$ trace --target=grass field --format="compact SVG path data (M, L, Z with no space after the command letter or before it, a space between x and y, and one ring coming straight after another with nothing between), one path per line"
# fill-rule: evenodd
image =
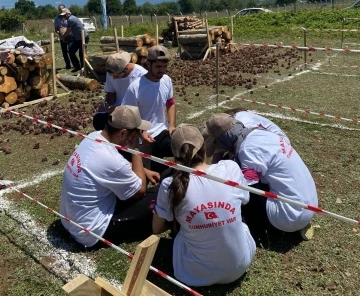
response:
M280 66L273 68L281 71L280 75L271 71L256 76L258 83L250 90L243 87L220 86L219 104L213 99L209 99L216 89L207 86L185 87L175 82L177 110L177 124L184 122L199 124L215 112L225 112L238 108L245 108L266 116L277 124L286 132L295 148L309 168L316 182L320 206L325 209L353 219L359 219L360 160L357 147L360 139L360 124L325 117L286 110L243 101L242 99L311 110L350 119L359 117L358 88L359 78L359 54L327 52L314 52L307 58L310 64L305 71L302 58L286 70ZM91 251L76 246L59 224L59 218L14 192L1 190L0 195L0 295L18 296L27 295L65 295L60 286L80 272L92 277L102 276L117 284L123 281L130 263L126 257L109 248ZM313 222L316 227L314 240L303 242L293 235L264 238L258 246L254 261L245 276L233 284L195 289L205 295L359 295L360 287L359 280L360 250L359 227L331 218L316 215ZM7 179L15 181L20 190L57 211L59 207L59 200L63 168L69 156L63 152L73 150L82 139L65 135L51 137L51 134L25 135L10 130L0 135L2 145L6 145L12 150L10 154L0 153L0 173ZM152 265L172 276L171 257L170 253L172 241L165 233L162 237ZM238 37L241 42L300 44L301 35L290 35L274 37ZM315 34L308 43L314 46L336 46L340 40L338 34ZM184 291L153 274L149 274L148 279L173 295L188 295ZM121 242L120 247L132 253L141 239ZM18 118L0 118L0 125L18 120ZM68 105L69 97L58 98L59 104ZM91 103L85 106L90 115L94 108ZM97 94L91 94L91 101L99 101ZM62 66L61 55L57 54L58 67ZM37 106L21 110L28 114ZM198 69L196 62L188 61L194 69ZM92 130L90 125L81 131L87 133ZM198 75L209 75L202 69ZM175 71L172 64L168 75ZM214 69L210 68L210 77L214 75ZM39 143L39 149L33 149L35 143ZM91 35L93 43L98 35ZM186 90L186 101L181 91ZM42 163L44 157L49 160Z

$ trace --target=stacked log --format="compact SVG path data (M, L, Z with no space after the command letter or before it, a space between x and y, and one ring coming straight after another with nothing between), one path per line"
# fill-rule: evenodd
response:
M83 77L78 77L70 75L57 74L56 77L59 81L67 87L71 89L90 90L94 90L98 87L98 83L97 80Z
M205 52L200 55L196 53L200 53L208 41L205 32L206 28L201 20L197 19L196 16L174 16L168 24L168 28L162 32L162 36L167 40L172 41L172 46L177 47L179 42L187 52L188 51L194 58L201 58ZM213 26L208 28L209 39L212 46L218 42L221 43L220 49L224 52L231 52L231 48L230 44L232 39L232 35L227 26ZM177 40L176 31L176 26L179 33L179 40Z
M126 51L131 54L131 62L143 65L146 58L148 54L148 48L149 48L157 44L157 40L153 38L148 34L139 35L130 37L118 37L117 40L120 50ZM101 48L104 54L111 54L116 53L116 48L112 45L115 44L115 36L103 36L100 40L100 44L105 44ZM98 73L104 73L105 69L103 69ZM113 44L110 46L106 45L108 44Z
M14 104L22 103L28 100L46 97L49 95L50 89L48 82L49 74L48 67L52 62L51 55L46 55L30 57L21 54L21 52L17 50L13 50L10 54L10 56L6 63L3 62L0 66L0 103L4 108Z

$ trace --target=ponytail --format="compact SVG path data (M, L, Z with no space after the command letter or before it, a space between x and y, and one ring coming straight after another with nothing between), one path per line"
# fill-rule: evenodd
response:
M173 213L175 208L181 203L185 196L189 183L190 177L189 173L177 170L173 176L173 180L169 187L169 194L170 194ZM193 157L193 152L195 147L193 145L187 144L182 145L180 153L180 157L176 158L175 157L175 161L179 162L185 166L192 168L205 161L205 142Z

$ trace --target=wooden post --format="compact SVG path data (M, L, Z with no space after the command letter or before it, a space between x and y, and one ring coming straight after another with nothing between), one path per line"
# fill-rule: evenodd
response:
M80 296L84 295L99 296L152 296L171 296L171 295L150 282L146 280L146 279L150 266L152 260L159 242L159 237L153 235L138 245L133 259L123 285L121 291L117 289L104 279L100 277L95 278L95 282L83 275L77 277L62 287L64 291L68 293L71 296Z
M41 22L37 21L38 32L40 35L40 23Z
M97 21L95 17L96 16L92 16L92 20L93 18L95 28L98 29L98 26Z
M23 23L22 26L22 35L25 36L25 32L26 28L25 27L25 23Z
M156 45L160 44L159 43L159 27L157 23L156 24Z
M54 35L54 33L51 33L50 40L51 44L51 48L52 64L52 78L53 96L56 96L57 94L56 77L56 67L55 52Z
M340 47L342 50L343 46L344 34L344 30L343 32L344 28L345 18L342 19L341 34L341 43Z
M234 16L231 16L231 37L232 35L231 39L232 37L232 42L234 42L234 27L233 20Z
M124 27L125 26L121 25L121 37L124 37Z
M149 269L159 241L159 236L152 235L147 239L137 246L136 251L123 285L121 292L129 296L135 296L140 295L146 279Z
M220 52L219 47L220 49L220 45L217 41L216 46L216 106L218 106L219 96L219 64L220 56L219 58Z
M81 32L82 47L83 55L83 63L84 77L87 77L87 65L85 61L86 59L87 51L87 47L85 41L85 34L83 29Z
M119 46L118 39L117 30L118 29L114 28L114 31L115 45L117 53L119 53Z
M113 26L112 17L110 16L108 16L109 20L110 28L114 27Z
M178 53L180 57L181 55L181 45L179 43L178 39L179 35L177 22L176 20L174 21L175 27L175 37L177 41L178 45L177 53Z
M306 49L307 45L306 34L306 29L304 28L302 28L303 32L304 40L304 46ZM305 69L307 69L307 50L304 50L304 61Z

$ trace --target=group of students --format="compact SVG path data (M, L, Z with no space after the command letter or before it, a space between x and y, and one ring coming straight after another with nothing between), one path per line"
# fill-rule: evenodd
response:
M117 150L114 146L85 138L73 153L65 167L59 212L67 218L62 219L62 224L79 243L87 247L92 247L101 244L98 239L70 223L68 218L111 242L116 242L127 234L142 231L159 234L170 229L175 237L173 247L173 265L175 277L186 284L193 286L205 286L230 283L241 277L249 267L255 255L256 245L252 233L252 227L287 232L297 232L305 239L311 238L311 226L312 212L274 199L270 199L193 174L178 170L165 170L166 166L147 166L139 155ZM98 130L88 136L92 138L142 151L160 157L174 157L176 162L213 176L262 189L296 201L316 206L318 201L315 184L308 169L292 146L286 134L270 120L250 112L238 112L234 116L223 113L214 114L200 128L190 124L181 124L175 127L175 108L171 80L165 73L170 57L166 47L157 46L150 48L145 71L130 63L129 57L124 53L115 55L107 61L106 110L98 112L94 117L94 125ZM211 165L206 161L212 156ZM147 186L150 181L155 186Z

